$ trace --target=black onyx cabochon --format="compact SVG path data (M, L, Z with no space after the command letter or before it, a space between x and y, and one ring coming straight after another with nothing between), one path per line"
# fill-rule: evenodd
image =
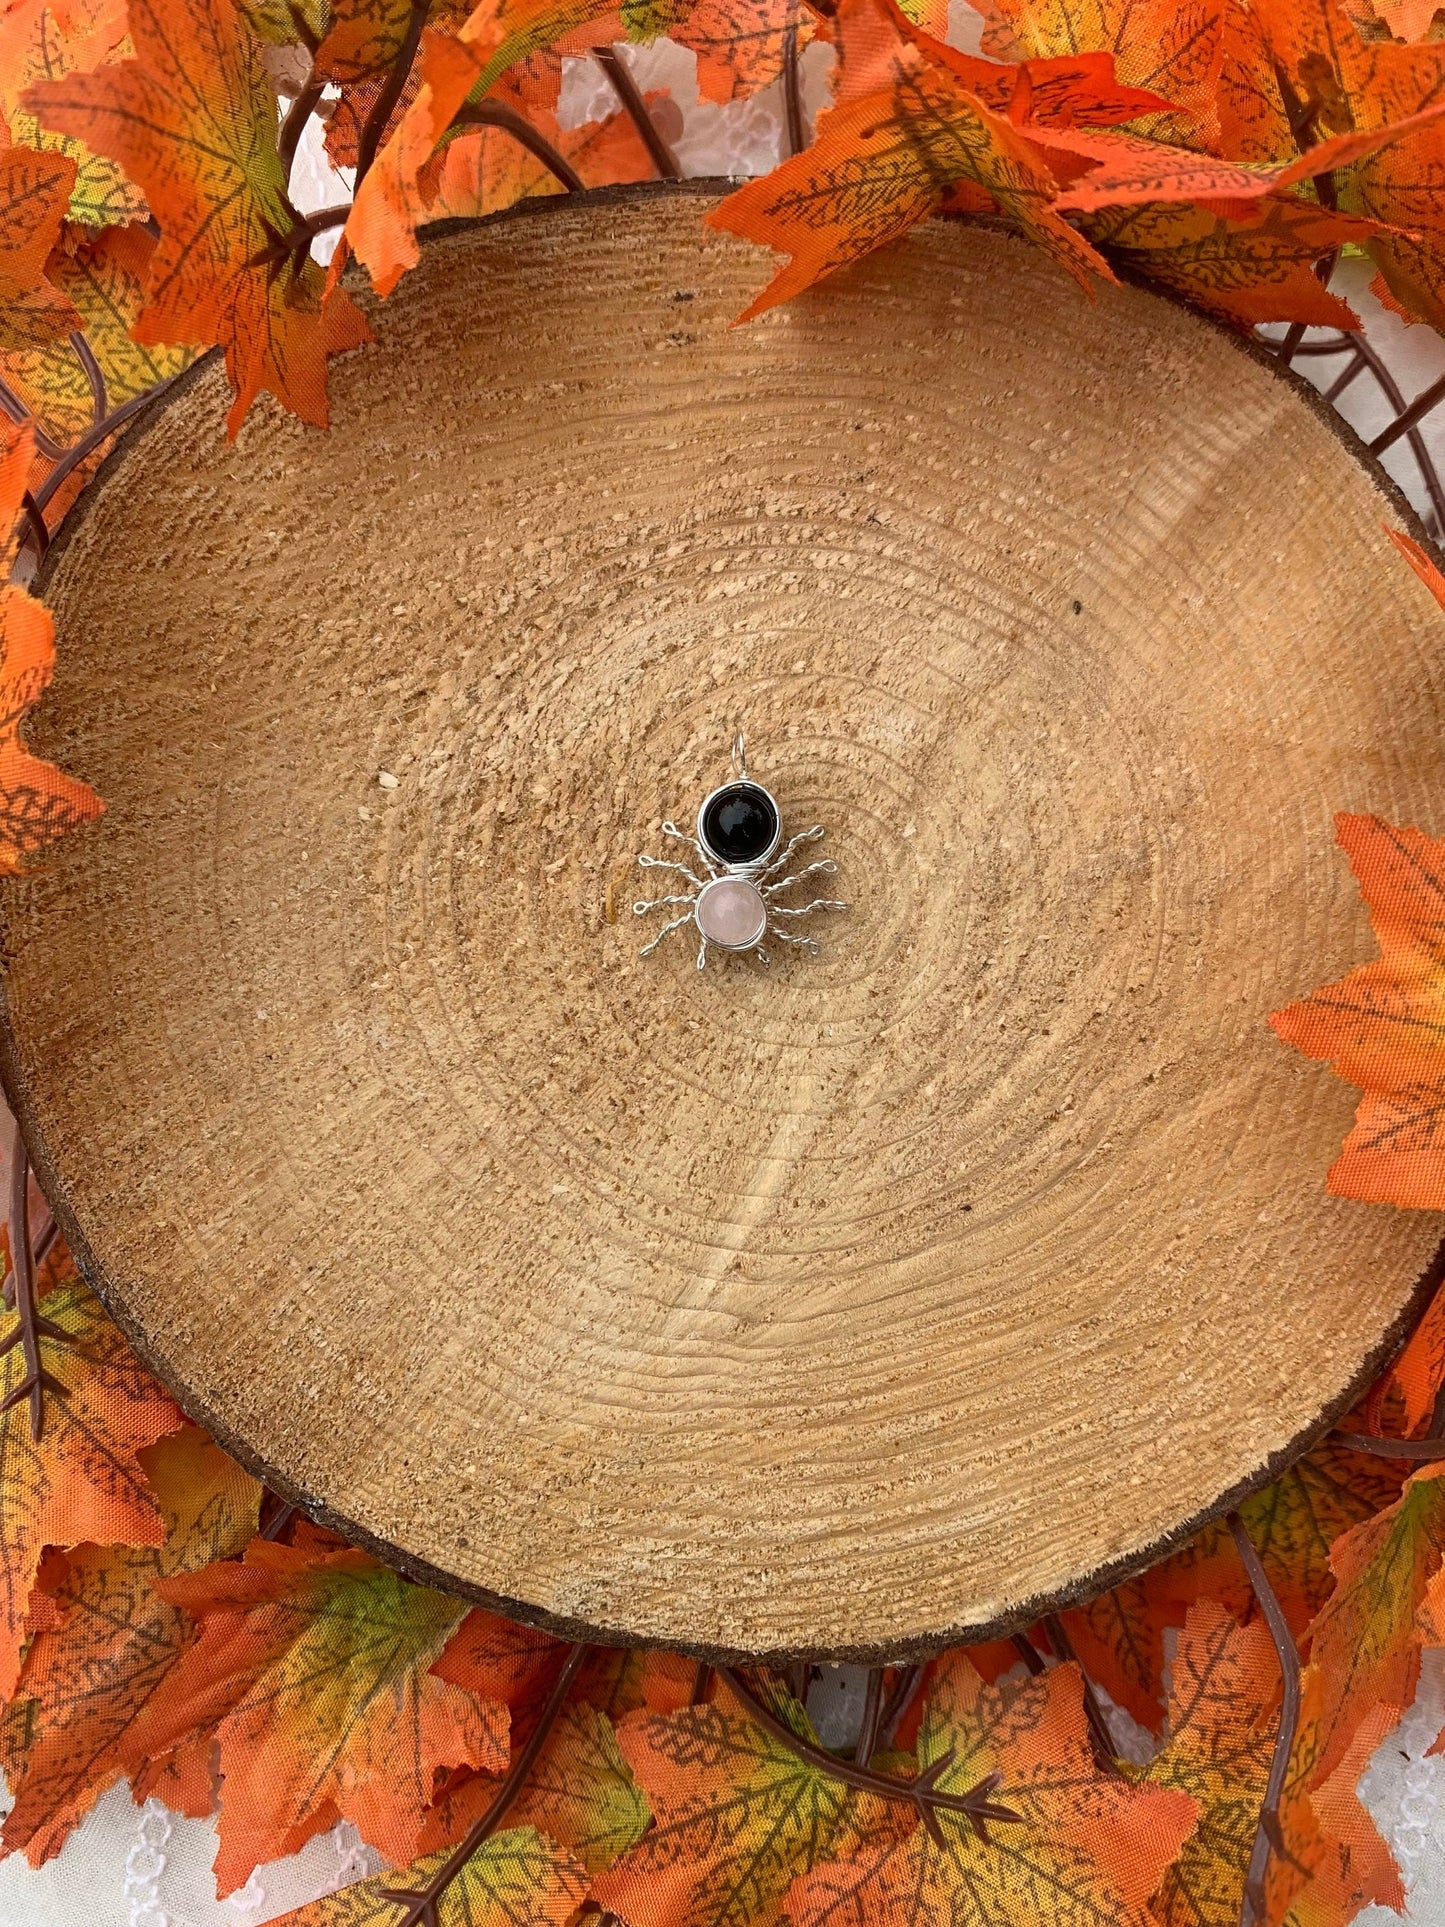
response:
M739 780L720 789L705 803L700 822L700 838L709 855L728 865L755 863L767 854L777 838L779 820L776 805L766 791L754 783Z

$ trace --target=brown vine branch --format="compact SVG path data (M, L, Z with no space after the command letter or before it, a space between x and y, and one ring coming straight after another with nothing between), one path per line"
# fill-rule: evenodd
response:
M1338 1443L1352 1450L1383 1458L1427 1462L1445 1459L1445 1439L1435 1436L1408 1439L1384 1438L1355 1432L1337 1431L1335 1437Z
M108 397L105 376L84 334L77 330L69 333L68 340L85 373L92 397L92 426L103 421L108 412Z
M133 416L172 385L179 376L171 376L116 407L101 421L95 424L73 444L62 451L54 467L35 491L35 501L42 511L72 471Z
M278 153L285 177L288 183L293 169L296 155L306 126L321 101L325 83L313 77L293 99L282 124L278 138Z
M790 155L797 156L808 144L802 104L796 0L792 0L784 34L782 54L782 88L787 136Z
M468 1862L498 1826L523 1785L558 1716L576 1674L591 1648L586 1642L576 1642L572 1647L528 1740L513 1759L490 1804L422 1890L383 1888L378 1896L407 1910L395 1927L424 1927L424 1922L435 1922L437 1904Z
M500 100L485 100L464 106L452 122L453 127L496 127L506 132L545 166L571 192L583 191L585 183L567 158L544 137L517 109Z
M621 104L632 120L660 177L667 179L680 179L682 171L672 150L656 125L626 63L613 46L598 46L593 49L593 55L607 76Z
M1445 376L1441 376L1404 407L1394 421L1367 444L1370 453L1378 456L1417 426L1424 416L1445 399Z
M884 1669L880 1667L869 1668L862 1718L854 1753L855 1764L867 1768L876 1750L883 1712Z
M62 1387L44 1368L40 1356L41 1338L65 1343L68 1334L38 1311L34 1289L35 1272L30 1237L28 1193L30 1166L17 1125L14 1132L8 1226L16 1325L0 1345L0 1358L20 1344L25 1369L23 1377L0 1402L0 1414L28 1399L32 1440L38 1443L44 1434L44 1392L61 1393Z
M696 1706L706 1703L712 1676L712 1668L706 1661L699 1661L696 1665L689 1700L689 1705Z
M1248 1866L1241 1904L1240 1927L1261 1927L1266 1917L1265 1881L1272 1852L1287 1853L1279 1822L1279 1806L1298 1724L1300 1705L1300 1662L1298 1649L1278 1599L1253 1542L1238 1512L1229 1514L1228 1525L1274 1643L1281 1671L1283 1690L1278 1729L1267 1784Z
M891 1748L903 1719L920 1691L927 1671L926 1663L919 1663L904 1668L895 1684L884 1711L879 1738L879 1748L885 1751Z
M27 422L33 423L36 450L48 460L57 459L64 451L63 445L55 441L45 430L29 408L8 384L0 379L0 408L14 424L23 426Z
M354 186L358 190L371 167L393 111L407 83L419 46L422 32L430 10L430 0L413 0L405 34L378 96L363 126L359 139Z
M986 1822L1022 1823L1022 1815L988 1797L998 1788L1000 1775L991 1772L962 1795L940 1790L936 1783L952 1763L952 1752L939 1757L911 1781L903 1781L850 1763L801 1737L767 1707L734 1667L716 1669L749 1712L771 1735L809 1765L845 1783L913 1809L933 1840L944 1845L938 1815L941 1810L967 1819L980 1839L987 1840Z

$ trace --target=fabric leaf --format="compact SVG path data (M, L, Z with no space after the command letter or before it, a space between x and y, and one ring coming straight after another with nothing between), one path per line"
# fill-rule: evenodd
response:
M1277 1035L1364 1089L1354 1126L1328 1176L1329 1189L1339 1195L1428 1209L1445 1208L1445 843L1378 817L1339 815L1335 829L1358 881L1381 952L1379 959L1269 1017Z
M58 79L70 72L85 72L122 57L127 29L125 0L68 0L62 12L48 0L23 0L0 18L0 111L17 145L65 154L75 161L76 171L67 209L68 219L94 227L143 220L147 213L143 196L112 158L92 153L80 139L43 130L20 96L35 81Z
M55 1626L38 1632L26 1655L18 1693L28 1705L25 1751L6 1755L4 1766L15 1801L0 1837L7 1850L24 1849L35 1866L52 1856L104 1789L124 1774L121 1739L192 1635L192 1622L155 1591L154 1580L239 1555L256 1530L261 1488L195 1426L187 1426L138 1454L164 1516L166 1536L162 1547L84 1544L48 1562L41 1584L59 1612Z
M568 1927L587 1890L586 1870L561 1848L530 1827L512 1827L492 1835L473 1856L437 1905L437 1927ZM392 1870L346 1888L285 1915L285 1927L393 1927L400 1916L395 1902L383 1898L387 1889L418 1890L446 1859L438 1852L401 1871Z
M921 62L882 92L845 101L820 118L814 144L764 177L739 188L708 215L709 223L793 257L739 319L748 320L901 234L941 204L953 187L966 182L984 190L1007 218L1085 281L1090 270L1112 278L1109 268L1081 236L1050 208L1057 187L1020 132L957 85L949 75Z
M46 345L81 325L73 304L46 276L47 262L58 240L76 171L74 158L63 154L42 154L23 147L0 148L0 349L24 349Z
M991 1798L1019 1814L1019 1822L990 1822L983 1840L962 1817L938 1811L939 1840L921 1825L902 1837L867 1845L853 1857L828 1861L800 1879L788 1897L787 1913L798 1927L1040 1927L1155 1927L1147 1902L1197 1821L1197 1801L1172 1787L1141 1785L1099 1771L1090 1751L1079 1671L1063 1664L1026 1680L987 1686L964 1657L955 1652L935 1667L918 1743L921 1768L941 1767L936 1783L943 1791L963 1793L992 1773L999 1779Z
M156 246L155 238L138 224L107 228L54 255L49 271L57 287L74 303L88 344L104 373L109 406L117 406L182 371L196 357L196 349L180 346L142 346L130 334L143 305L145 281ZM55 440L72 442L92 425L93 396L85 371L68 339L32 349L0 354L0 372Z
M824 1857L881 1803L852 1792L846 1785L800 1758L728 1698L663 1716L641 1713L628 1716L618 1728L619 1745L654 1814L654 1825L634 1849L593 1882L593 1894L604 1907L651 1927L767 1927L778 1919L781 1903L793 1880ZM789 1702L789 1714L805 1738L815 1739L801 1709Z
M1215 1602L1203 1601L1190 1609L1172 1669L1167 1742L1140 1777L1142 1781L1187 1795L1199 1806L1199 1822L1166 1874L1153 1908L1161 1927L1237 1927L1245 1875L1265 1793L1278 1721L1278 1664L1268 1631L1260 1619L1243 1627Z
M223 1894L243 1885L257 1863L293 1849L338 1814L353 1821L376 1850L398 1863L412 1859L439 1770L465 1766L497 1773L508 1755L507 1710L495 1702L478 1700L429 1671L465 1609L460 1601L408 1583L361 1552L334 1548L331 1538L302 1529L292 1547L255 1540L240 1563L223 1563L157 1583L162 1597L200 1622L199 1636L170 1672L131 1731L126 1748L133 1766L203 1733L215 1732L224 1776L217 1875Z
M182 1415L130 1352L113 1322L78 1278L62 1244L54 1246L36 1286L42 1314L64 1337L41 1339L42 1364L55 1385L45 1395L42 1437L34 1442L24 1399L0 1415L0 1695L8 1698L15 1690L32 1589L44 1546L73 1546L88 1542L155 1547L163 1543L164 1525L137 1455L180 1424ZM0 1358L0 1399L10 1396L26 1375L21 1348L17 1343ZM6 1315L2 1336L8 1338L16 1324Z
M142 189L162 234L150 268L147 302L133 330L140 343L221 344L236 396L227 424L232 436L263 387L311 423L327 424L326 358L371 338L364 318L342 289L331 289L298 233L276 147L276 100L261 57L261 44L230 0L129 0L129 18L137 58L31 87L25 100L47 129L74 135L121 164Z

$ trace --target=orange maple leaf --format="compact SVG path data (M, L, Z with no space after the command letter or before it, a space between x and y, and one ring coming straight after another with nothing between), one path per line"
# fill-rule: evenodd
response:
M991 1775L998 1776L993 1798L1020 1816L1017 1822L990 1824L986 1841L963 1819L940 1809L936 1833L920 1825L901 1837L868 1843L850 1857L827 1860L799 1879L788 1894L786 1912L797 1927L986 1927L1037 1927L1040 1922L1068 1921L1071 1927L1158 1927L1147 1903L1198 1820L1199 1804L1173 1787L1143 1785L1100 1771L1091 1755L1079 1668L1067 1663L1024 1681L986 1685L962 1653L952 1653L934 1667L919 1736L918 1757L923 1770L937 1770L936 1786L959 1794Z
M240 1554L256 1529L261 1488L196 1427L188 1425L137 1455L166 1522L163 1547L85 1544L47 1560L40 1584L57 1609L53 1623L37 1633L26 1654L17 1695L23 1705L26 1745L6 1756L5 1769L15 1801L0 1837L7 1850L24 1849L34 1866L51 1857L101 1793L127 1771L123 1738L193 1634L192 1624L181 1610L158 1596L155 1580ZM210 1774L205 1769L203 1813L211 1810ZM154 1776L136 1784L137 1801L148 1793ZM169 1783L170 1804L189 1796Z
M35 1578L45 1546L74 1546L86 1542L159 1547L164 1537L163 1523L137 1455L180 1424L182 1415L130 1352L116 1327L77 1276L63 1245L55 1245L36 1284L40 1310L58 1335L41 1337L42 1364L49 1378L41 1439L34 1441L24 1399L0 1411L3 1474L0 1478L0 1698L15 1691ZM12 1343L0 1359L0 1408L26 1376L21 1346ZM4 1339L12 1339L17 1327L9 1320Z
M130 334L145 301L145 281L157 242L142 225L107 226L93 235L72 229L66 248L53 255L49 274L75 306L89 347L105 379L108 405L112 408L134 398L187 367L198 351L182 346L142 346ZM0 352L0 373L56 440L73 441L92 425L94 398L90 380L69 339L35 348Z
M1355 1124L1328 1176L1328 1189L1339 1195L1425 1209L1445 1208L1445 844L1411 828L1397 828L1379 817L1337 815L1337 837L1350 860L1382 951L1379 959L1269 1017L1277 1035L1364 1089Z
M593 1894L603 1906L652 1927L771 1927L794 1879L840 1846L847 1851L867 1831L890 1829L892 1812L872 1795L858 1793L794 1753L727 1696L664 1716L636 1712L618 1727L618 1743L654 1814L654 1824L634 1848L594 1881ZM786 1698L777 1711L806 1740L817 1741L802 1707Z
M1216 97L1225 44L1225 0L980 0L979 9L987 19L983 50L1003 56L1075 55L1089 50L1112 53L1120 80L1163 96L1174 105L1170 112L1147 123L1148 131L1180 137L1195 128L1205 132L1213 129Z
M1406 44L1362 37L1341 0L1255 0L1255 10L1300 138L1312 142L1342 131L1364 133L1412 118L1445 98L1445 43ZM1382 228L1367 244L1387 286L1407 311L1445 327L1445 133L1437 121L1336 172L1333 189L1340 208L1377 220Z
M326 359L371 338L366 321L344 290L326 287L326 277L309 255L309 236L290 204L276 144L276 98L262 62L260 44L232 0L129 0L129 20L137 58L31 87L24 100L45 127L75 136L122 165L142 189L162 232L148 278L148 299L133 331L139 343L221 344L236 395L227 423L233 437L253 400L264 387L311 423L327 424Z
M32 754L20 737L21 725L52 679L54 660L54 622L49 611L17 585L7 580L0 585L0 874L18 874L41 848L70 829L103 813L103 803L88 786ZM8 570L15 554L17 522L34 460L34 427L28 423L21 429L10 428L0 464L0 527L6 538L0 546L0 570Z
M1166 1743L1139 1778L1147 1784L1186 1794L1199 1805L1199 1823L1166 1873L1153 1905L1160 1927L1232 1927L1239 1920L1245 1877L1268 1779L1278 1721L1278 1664L1271 1638L1261 1620L1242 1626L1214 1601L1202 1601L1190 1608L1172 1667Z
M1402 531L1385 526L1387 535L1405 557L1410 566L1440 604L1445 608L1445 577L1431 556L1419 542Z
M340 1816L352 1819L369 1842L394 1862L414 1857L439 1771L465 1766L498 1772L506 1765L507 1710L437 1678L429 1669L466 1610L462 1602L403 1580L367 1556L302 1527L293 1546L254 1541L243 1558L156 1583L161 1597L201 1622L198 1638L174 1665L127 1735L124 1755L135 1767L204 1733L216 1735L224 1778L216 1869L222 1894L242 1886L257 1863L292 1850Z
M1343 1762L1361 1728L1385 1709L1387 1730L1411 1702L1418 1677L1422 1643L1445 1631L1445 1621L1437 1629L1425 1604L1445 1557L1445 1465L1431 1466L1411 1476L1396 1503L1338 1537L1328 1557L1337 1584L1308 1631L1311 1670L1316 1676L1318 1741L1311 1770L1312 1785L1324 1783Z
M901 234L941 205L960 183L982 189L1010 223L1038 242L1087 286L1090 271L1112 280L1110 267L1054 209L1057 185L1020 129L958 84L952 74L911 49L912 58L899 58L889 85L876 92L845 99L819 119L814 144L764 177L739 188L708 215L709 223L792 256L739 319L750 319Z
M513 1826L491 1835L468 1861L435 1910L438 1927L570 1927L587 1892L587 1871L571 1854L530 1826ZM415 1891L444 1864L445 1852L437 1852L399 1872L392 1870L352 1885L285 1915L283 1927L394 1927L399 1917L397 1902L386 1897L392 1890Z
M24 92L36 81L57 79L72 71L88 71L124 56L127 29L125 0L67 0L61 9L47 0L21 0L0 14L0 111L17 145L69 155L77 166L66 212L70 220L98 228L117 222L144 220L147 210L142 196L112 159L92 153L84 143L67 135L47 133L21 103Z
M0 148L0 348L23 349L42 346L80 326L80 318L69 299L46 278L47 260L58 242L77 167L72 156L17 147Z
M667 26L667 36L696 54L699 98L720 104L748 98L777 79L783 70L785 48L790 34L799 53L811 41L817 29L816 16L798 0L697 0L678 23Z

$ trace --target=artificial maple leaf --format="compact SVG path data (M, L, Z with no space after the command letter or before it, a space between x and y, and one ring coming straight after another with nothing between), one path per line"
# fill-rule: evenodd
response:
M883 1805L802 1759L746 1712L729 1693L726 1698L666 1715L632 1714L618 1728L619 1746L654 1815L654 1825L633 1849L593 1882L593 1895L603 1906L650 1927L770 1927L792 1882L830 1852L889 1820ZM817 1744L806 1715L796 1702L786 1701L778 1710L804 1739Z
M1321 1753L1327 1725L1324 1675L1318 1666L1305 1667L1300 1684L1300 1712L1281 1793L1275 1831L1277 1846L1266 1871L1265 1919L1275 1927L1346 1927L1364 1906L1404 1907L1404 1892L1392 1853L1357 1795L1360 1779L1373 1754L1398 1721L1399 1709L1385 1703L1365 1710L1334 1772L1321 1772Z
M1202 1601L1190 1608L1172 1668L1166 1742L1139 1780L1188 1795L1199 1806L1199 1823L1166 1873L1153 1907L1161 1927L1234 1927L1239 1919L1244 1880L1268 1778L1277 1726L1278 1664L1268 1631L1260 1620L1243 1627L1215 1602Z
M485 216L531 196L557 194L567 191L555 174L505 127L489 127L448 142L427 165L424 191L428 197L428 220ZM570 163L587 186L653 179L656 167L630 115L623 112L564 131L545 109L531 108L525 119ZM649 92L646 104L665 96Z
M1029 0L980 0L979 9L985 16L984 50L1006 58L1019 55L1071 55L1091 51L1112 53L1121 80L1165 97L1175 109L1146 123L1150 131L1179 137L1192 127L1212 129L1224 44L1225 0Z
M58 241L76 170L74 159L67 155L37 152L23 147L0 148L0 348L24 349L47 344L80 325L80 319L70 301L46 277L47 262Z
M826 1861L799 1879L788 1896L787 1913L798 1927L1034 1927L1153 1927L1147 1902L1196 1823L1196 1800L1172 1788L1138 1785L1098 1769L1091 1753L1079 1671L1069 1663L1019 1682L987 1686L961 1653L952 1653L935 1666L919 1736L918 1757L922 1770L935 1769L938 1788L960 1794L990 1775L998 1776L993 1798L1019 1815L1018 1821L990 1823L985 1841L962 1817L936 1810L937 1834L920 1825L905 1835L867 1844L851 1858Z
M481 101L508 71L554 43L563 47L578 32L589 38L597 23L612 13L616 0L523 0L505 9L495 0L483 0L454 35L424 34L414 97L358 189L345 230L346 245L366 265L377 293L384 298L420 257L416 229L434 216L429 194L435 190L436 170L428 165L466 101Z
M74 303L89 347L105 379L108 407L115 408L179 373L195 359L197 350L185 347L142 346L130 334L144 302L145 279L157 241L143 226L108 227L93 237L78 238L51 258L50 274L57 287ZM89 378L71 343L67 340L32 349L0 353L0 373L56 441L73 441L92 425L94 401Z
M156 1584L162 1597L200 1621L200 1635L169 1672L128 1735L126 1753L133 1764L214 1731L224 1777L216 1869L222 1894L242 1886L257 1863L291 1850L341 1814L390 1860L413 1858L439 1770L464 1766L499 1772L508 1758L507 1711L437 1678L429 1669L466 1610L461 1602L405 1581L367 1556L301 1529L293 1546L254 1541L242 1561L217 1564Z
M1108 266L1050 205L1058 189L1021 132L920 56L911 71L901 71L887 89L843 102L819 118L814 144L764 177L741 187L708 214L709 223L792 256L740 319L750 319L901 234L941 204L960 182L983 189L1004 215L1086 283L1090 269L1112 279Z
M415 10L411 0L329 0L326 29L314 57L316 77L341 86L375 78L391 69L407 37ZM445 0L431 0L426 17L459 16L462 11Z
M1059 210L1089 211L1112 205L1179 202L1243 202L1286 189L1313 177L1354 163L1445 118L1444 98L1410 118L1365 131L1336 134L1287 161L1271 164L1224 160L1165 143L1111 132L1095 134L1077 130L1055 134L1056 143L1071 154L1100 159L1104 164L1067 186L1058 199Z
M614 1723L627 1713L640 1710L664 1715L689 1705L697 1677L697 1663L680 1654L641 1648L598 1648L588 1654L576 1678L574 1697L606 1714Z
M1429 1615L1420 1613L1445 1554L1445 1464L1415 1472L1392 1507L1340 1535L1329 1552L1336 1586L1312 1624L1309 1635L1311 1667L1318 1677L1318 1755L1312 1772L1317 1783L1329 1777L1341 1763L1362 1723L1382 1706L1403 1713L1413 1697Z
M1253 1611L1254 1594L1227 1526L1216 1521L1167 1558L1082 1607L1064 1610L1061 1619L1085 1672L1139 1723L1156 1731L1164 1708L1163 1680L1166 1632L1184 1625L1190 1608L1206 1597L1238 1617ZM1338 1441L1327 1437L1273 1482L1242 1501L1239 1512L1296 1638L1301 1637L1335 1586L1329 1550L1342 1533L1374 1517L1396 1501L1407 1474L1407 1467L1349 1450Z
M54 1246L35 1285L41 1314L60 1336L41 1338L42 1366L48 1378L41 1438L34 1441L24 1400L0 1413L0 1698L14 1693L32 1591L43 1547L84 1544L160 1546L165 1527L136 1455L182 1423L180 1412L137 1361L91 1292L80 1282L62 1244ZM26 1375L21 1347L13 1344L0 1359L0 1402L11 1396ZM28 437L21 437L15 446L24 454ZM7 1319L4 1339L17 1327Z
M81 1544L47 1565L39 1584L58 1609L54 1625L37 1633L26 1653L18 1691L30 1705L24 1752L5 1755L5 1770L15 1801L0 1838L6 1850L24 1849L34 1866L51 1857L101 1793L125 1772L121 1749L124 1735L192 1636L193 1626L180 1609L159 1597L153 1581L240 1554L256 1530L261 1488L198 1429L189 1425L138 1454L165 1521L165 1543L159 1547ZM205 1809L210 1806L207 1770Z
M669 37L698 55L697 79L699 98L723 105L750 97L777 79L782 71L789 34L800 53L816 32L816 17L798 0L698 0L679 22L668 28Z
M75 136L120 163L143 191L162 232L149 274L148 298L133 331L138 342L222 345L236 397L227 422L233 437L257 393L267 388L306 420L325 426L327 357L371 338L365 319L342 289L329 289L290 204L276 144L276 105L257 39L230 0L129 0L129 19L137 57L100 70L35 85L24 98L45 127Z
M143 220L147 212L143 197L112 159L94 153L75 137L46 131L22 104L24 90L37 81L58 79L70 72L85 72L123 57L127 32L125 0L69 0L62 12L46 0L23 0L0 17L0 110L15 144L71 156L77 168L67 207L68 219L94 227Z
M436 1906L436 1927L568 1927L587 1890L587 1873L574 1858L530 1827L513 1827L491 1835L468 1861ZM396 1902L385 1897L389 1890L419 1890L445 1861L444 1851L422 1859L402 1872L390 1871L353 1885L285 1915L285 1927L394 1927L399 1915Z
M1338 1195L1428 1209L1445 1208L1445 843L1377 817L1342 815L1335 817L1337 838L1349 857L1382 952L1379 959L1269 1017L1277 1035L1364 1089L1354 1126L1328 1176L1328 1188Z
M1386 532L1419 578L1429 589L1441 606L1445 608L1445 577L1424 547L1404 532L1387 527Z
M1268 163L1287 161L1297 152L1293 130L1258 15L1244 0L1226 0L1222 32L1222 50L1214 113L1218 137L1211 145L1225 158Z
M1358 331L1361 321L1346 302L1328 290L1314 273L1315 263L1335 248L1373 239L1377 224L1283 196L1269 195L1235 218L1233 211L1207 205L1171 204L1104 210L1082 218L1084 231L1095 245L1122 268L1174 290L1205 312L1246 331L1264 322L1285 320Z
M620 1754L614 1729L607 1717L586 1704L565 1706L507 1815L509 1825L532 1826L569 1851L591 1871L600 1872L640 1839L650 1818L648 1806ZM494 1777L473 1774L447 1786L430 1811L419 1844L422 1852L458 1842L490 1807L501 1783Z
M1367 132L1414 116L1445 98L1445 44L1429 43L1408 46L1386 39L1363 39L1338 0L1256 0L1256 13L1300 139L1313 141L1335 132ZM1380 228L1368 248L1397 302L1437 326L1445 325L1445 132L1435 123L1337 172L1332 193L1340 208L1377 220Z
M545 1701L569 1649L549 1634L480 1609L472 1609L462 1618L432 1667L436 1676L478 1699L504 1705L512 1716L513 1728L529 1726Z
M54 660L54 624L50 612L17 584L0 582L0 874L18 874L48 842L102 813L103 803L88 786L32 754L20 737L21 725L52 679ZM34 429L29 423L18 430L10 426L0 461L0 529L3 533L3 568L7 573L15 552L15 528L34 462ZM0 1604L0 1697L13 1685L13 1631L24 1608L23 1591ZM6 1394L20 1384L19 1349L6 1354ZM28 1467L23 1476L27 1483L40 1477L39 1467ZM44 1541L27 1542L22 1561ZM54 1534L53 1543L74 1543L65 1534ZM14 1412L5 1418L6 1428L14 1428ZM106 1536L80 1532L73 1538Z

